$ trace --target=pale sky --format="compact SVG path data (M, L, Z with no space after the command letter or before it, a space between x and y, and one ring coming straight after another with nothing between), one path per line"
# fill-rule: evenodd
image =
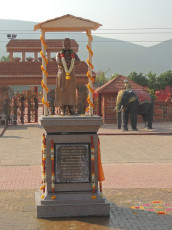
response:
M103 25L99 30L95 31L95 35L117 39L128 41L146 46L153 45L161 41L172 39L172 0L85 0L41 0L31 0L27 1L21 0L13 0L3 1L1 0L0 9L1 7L0 19L9 19L31 21L40 22L67 14L70 14L92 20ZM137 28L147 28L143 30L133 30ZM131 29L129 30L123 30L125 29Z

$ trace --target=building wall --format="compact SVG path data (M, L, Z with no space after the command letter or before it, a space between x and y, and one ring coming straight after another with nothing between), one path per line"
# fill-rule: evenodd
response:
M105 124L106 123L114 123L116 120L116 115L115 111L113 111L115 107L116 103L116 98L117 94L113 94L115 93L111 94L105 94L101 95L99 94L95 99L99 101L96 103L95 114L101 116Z
M154 112L154 121L172 121L172 104L171 100L170 102L159 101L155 101Z
M105 99L104 106L105 104L104 113L105 113L104 118L104 123L110 123L114 121L115 123L116 121L116 112L114 111L116 104L116 96L118 95L114 94L107 94L106 96L105 94Z

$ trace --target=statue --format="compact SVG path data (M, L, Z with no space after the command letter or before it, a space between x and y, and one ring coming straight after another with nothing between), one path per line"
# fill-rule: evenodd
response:
M58 71L56 81L55 105L55 106L60 108L60 115L65 115L69 114L71 115L75 115L76 97L76 84L75 69L75 65L79 64L80 60L76 53L71 49L71 41L69 38L65 38L63 42L63 49L56 55L56 59L58 66Z

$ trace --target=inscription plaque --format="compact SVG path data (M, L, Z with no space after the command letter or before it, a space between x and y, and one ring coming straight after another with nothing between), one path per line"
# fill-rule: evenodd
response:
M89 159L89 144L56 144L55 147L55 182L58 183L76 183L81 182L79 183L89 182L90 180L90 176L89 172L90 172L89 168L90 164Z

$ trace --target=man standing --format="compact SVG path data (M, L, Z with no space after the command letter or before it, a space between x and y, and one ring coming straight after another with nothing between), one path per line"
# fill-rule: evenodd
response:
M75 114L76 96L76 84L75 69L75 65L80 63L80 60L76 53L71 49L71 41L69 38L65 38L63 42L63 49L56 55L56 59L58 66L58 70L56 82L56 83L55 106L60 108L60 115L66 115L68 114L73 115Z

